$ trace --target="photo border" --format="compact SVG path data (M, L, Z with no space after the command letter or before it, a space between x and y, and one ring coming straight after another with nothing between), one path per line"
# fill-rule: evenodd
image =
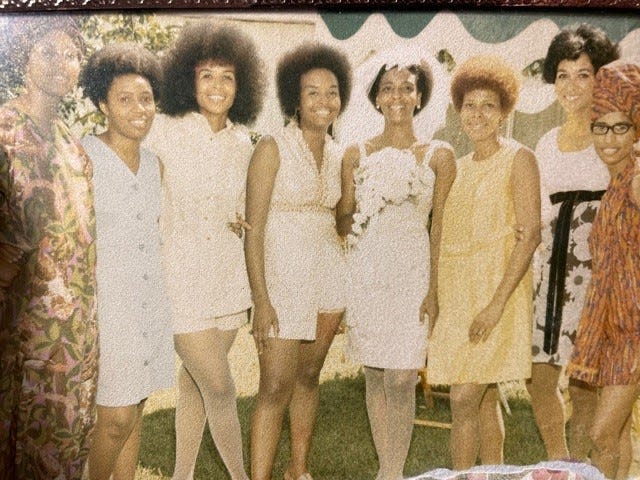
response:
M471 9L478 10L504 8L527 9L559 9L602 10L611 11L640 10L640 0L201 0L30 0L0 0L0 14L4 12L86 11L107 10L176 10L180 9L203 10L237 10L310 9L345 10L396 9L426 10L439 9Z

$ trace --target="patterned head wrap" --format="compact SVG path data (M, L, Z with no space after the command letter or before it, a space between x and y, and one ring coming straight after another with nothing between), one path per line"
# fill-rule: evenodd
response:
M628 116L636 128L636 134L640 136L640 56L629 59L618 60L601 67L598 71L593 92L592 121L608 113L615 112L621 112Z

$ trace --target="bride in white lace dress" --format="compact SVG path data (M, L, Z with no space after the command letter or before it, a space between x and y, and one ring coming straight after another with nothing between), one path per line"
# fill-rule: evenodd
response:
M432 89L431 74L426 65L393 66L385 64L380 69L368 93L369 99L385 119L383 132L362 144L350 147L345 153L342 175L342 198L338 206L338 224L341 234L347 237L351 283L347 317L349 342L347 351L352 360L365 366L367 410L380 466L377 480L401 479L411 437L415 404L415 385L417 370L425 364L428 329L426 313L433 322L437 315L436 280L440 223L444 202L455 175L454 153L445 142L419 143L414 130L414 115L426 105ZM429 212L433 211L430 238L428 228Z

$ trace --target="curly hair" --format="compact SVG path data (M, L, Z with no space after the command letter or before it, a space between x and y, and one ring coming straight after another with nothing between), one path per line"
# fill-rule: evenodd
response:
M253 41L239 30L228 26L217 26L215 22L203 21L185 26L176 42L163 58L164 83L161 95L161 106L164 112L172 116L181 116L189 112L199 110L195 94L195 67L202 62L212 60L235 66L237 89L234 101L228 115L230 120L237 123L248 124L253 123L262 108L265 86L264 64L259 57Z
M112 83L116 77L129 74L135 74L146 78L151 86L155 98L159 98L162 82L162 73L159 61L154 54L137 44L128 43L117 43L109 45L96 52L89 58L80 75L79 83L83 88L84 93L98 108L100 102L105 101Z
M455 109L460 112L465 94L472 90L483 89L494 91L499 95L501 111L505 114L510 113L513 109L519 93L519 81L514 70L500 57L492 56L473 56L466 61L455 70L451 83L451 95Z
M48 14L21 15L11 19L6 29L5 36L0 47L0 73L5 88L23 85L24 81L24 74L32 49L48 35L52 32L59 31L67 34L78 49L80 54L84 53L85 47L80 26L80 16L69 14Z
M416 86L417 90L421 95L421 99L419 107L412 112L415 116L428 102L432 93L433 83L433 78L431 70L426 64L422 65L414 64L404 67L400 67L397 65L390 67L385 63L378 72L367 94L369 100L375 108L376 106L376 101L379 91L380 83L384 74L388 71L394 68L400 68L405 69L416 76Z
M595 73L604 65L619 58L620 54L619 47L611 41L603 30L586 23L568 27L560 31L553 39L548 49L543 68L543 78L546 83L551 84L555 83L558 66L562 60L577 60L583 52L589 57Z
M340 114L346 107L350 97L352 82L351 66L346 56L337 49L326 45L308 43L300 46L284 55L278 63L276 75L277 91L281 109L284 116L288 118L293 118L299 105L301 92L300 79L305 73L313 69L325 69L330 71L335 75L338 82L340 101L341 101Z

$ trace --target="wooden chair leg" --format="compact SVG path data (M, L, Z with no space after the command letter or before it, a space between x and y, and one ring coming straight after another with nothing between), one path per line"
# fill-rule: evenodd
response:
M448 394L439 392L433 392L430 385L427 380L427 368L426 366L418 370L418 374L421 387L423 391L426 409L432 409L434 406L434 397L436 396L448 398ZM450 429L451 425L450 423L440 422L416 418L414 420L414 424L424 426L439 428Z

